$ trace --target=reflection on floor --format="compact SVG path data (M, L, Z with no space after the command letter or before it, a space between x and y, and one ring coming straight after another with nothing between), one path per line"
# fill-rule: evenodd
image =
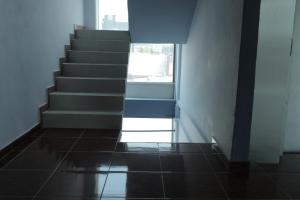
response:
M140 130L147 131L170 131L174 130L174 120L169 118L124 118L123 121L123 125L122 130L125 131L142 131Z
M267 199L300 199L299 187L300 183L300 156L296 154L284 155L280 165L266 165L251 163L249 176L245 176L246 172L241 169L236 169L237 174L232 174L225 157L215 144L159 143L122 143L118 141L120 131L106 130L82 130L60 129L48 129L42 131L41 135L32 137L18 146L2 158L0 158L0 200L7 200L97 200L154 199Z
M193 133L185 128L181 123L180 119L160 118L123 118L123 125L121 137L120 142L147 142L182 143L205 143L205 141L199 133Z

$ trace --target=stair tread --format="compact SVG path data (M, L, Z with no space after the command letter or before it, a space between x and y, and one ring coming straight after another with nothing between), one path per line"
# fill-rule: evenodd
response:
M94 40L96 39L81 38L74 38L76 39L72 39L72 41L86 41L101 42L123 42L126 43L124 42L129 43L131 42L127 40L100 40L98 39Z
M126 94L118 93L87 93L77 92L79 93L75 92L77 93L73 92L53 92L49 94L52 95L66 95L81 96L109 96L124 97L125 95Z
M79 30L75 30L78 32L101 32L99 33L104 32L113 32L128 33L129 35L129 31L125 30L95 30L85 29L81 29Z
M72 65L83 66L87 65L94 66L104 66L102 67L111 66L126 66L127 68L127 64L108 64L94 63L63 63L63 65Z
M123 112L121 111L117 112L119 111L84 111L78 110L80 111L73 110L75 111L63 110L48 110L42 113L47 114L71 114L92 115L123 115Z
M104 53L109 54L107 53L114 54L129 54L129 52L125 51L127 52L117 51L92 51L78 50L67 50L67 52L71 52L86 53L101 53L106 54Z
M71 77L63 76L59 76L55 78L59 79L63 79L78 80L126 80L126 78L122 78L118 77L117 78L113 77Z

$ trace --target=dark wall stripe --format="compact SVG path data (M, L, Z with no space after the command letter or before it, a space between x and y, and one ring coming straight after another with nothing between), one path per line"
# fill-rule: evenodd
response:
M240 58L239 65L238 82L236 104L235 116L235 120L232 144L231 157L231 161L236 161L241 162L249 160L250 136L251 131L252 115L254 94L256 65L257 51L259 24L260 10L261 0L244 0L242 31L241 39Z

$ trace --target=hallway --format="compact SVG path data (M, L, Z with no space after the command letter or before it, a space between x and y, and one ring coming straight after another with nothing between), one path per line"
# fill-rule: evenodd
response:
M243 176L244 172L237 168L238 175L231 174L225 157L214 144L162 143L119 143L120 138L119 131L102 130L45 129L33 136L0 160L1 165L0 176L0 200L7 200L17 199L22 200L32 199L49 200L64 200L101 199L109 200L134 199L246 199L283 199L300 198L298 187L300 183L300 167L298 155L285 155L280 166L252 164L250 168L250 173L248 179Z

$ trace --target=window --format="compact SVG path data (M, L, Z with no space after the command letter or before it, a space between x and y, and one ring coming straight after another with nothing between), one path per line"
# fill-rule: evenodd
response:
M164 82L171 83L173 82L174 62L174 44L132 44L131 49L129 62L128 77L128 82Z
M98 29L103 30L128 30L128 11L127 0L98 0Z

